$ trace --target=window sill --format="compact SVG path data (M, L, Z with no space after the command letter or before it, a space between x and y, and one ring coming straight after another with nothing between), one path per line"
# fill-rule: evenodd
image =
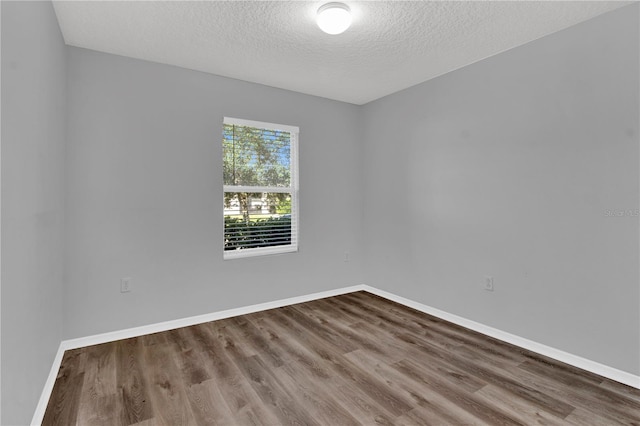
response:
M223 259L226 260L264 256L271 255L289 253L298 252L298 247L291 245L285 246L269 247L261 248L257 248L241 250L228 250L224 251Z

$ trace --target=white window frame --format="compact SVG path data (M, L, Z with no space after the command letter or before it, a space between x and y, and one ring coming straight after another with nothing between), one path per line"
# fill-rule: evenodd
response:
M298 149L299 127L295 126L277 124L229 117L224 117L223 121L223 125L232 125L252 127L261 129L278 130L290 133L290 168L290 187L285 188L281 187L250 186L238 185L223 185L223 194L229 192L244 192L263 193L267 192L276 193L289 193L291 196L291 244L269 247L251 248L240 250L224 250L224 237L222 243L223 245L223 256L224 260L253 257L258 256L297 252L299 243L299 209L298 202L299 194L298 171ZM224 214L223 212L222 222L224 236Z

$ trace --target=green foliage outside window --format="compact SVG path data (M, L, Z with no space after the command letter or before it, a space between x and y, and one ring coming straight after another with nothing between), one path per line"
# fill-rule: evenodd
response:
M223 179L224 185L258 186L267 187L290 187L290 172L291 144L289 132L257 128L253 127L225 124L223 130ZM250 199L259 198L263 194L257 193L225 192L224 197L225 207L229 208L233 203L237 202L245 224L250 225ZM290 207L290 195L286 193L267 193L266 200L270 211L285 211L287 199Z

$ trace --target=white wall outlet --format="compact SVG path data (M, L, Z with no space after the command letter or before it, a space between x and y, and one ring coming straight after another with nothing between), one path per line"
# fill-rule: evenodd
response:
M123 293L130 292L131 290L131 280L133 280L129 277L125 277L127 278L121 278L121 285L120 292Z
M494 291L494 287L493 278L492 276L485 276L484 279L484 289L488 291Z
M345 262L349 262L350 258L350 253L347 251L344 252L343 261Z

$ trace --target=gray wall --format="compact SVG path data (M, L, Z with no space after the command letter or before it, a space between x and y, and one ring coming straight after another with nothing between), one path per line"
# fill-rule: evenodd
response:
M69 47L68 97L69 113L67 171L66 179L68 223L67 236L65 338L71 338L269 301L362 283L360 256L362 189L359 107L174 67ZM300 198L301 218L299 253L223 261L221 212L223 207L221 141L223 116L300 126ZM120 277L132 277L133 292L120 294ZM351 251L350 263L343 262L343 251Z
M2 1L2 10L2 135L1 193L2 217L2 304L1 308L2 340L2 425L28 424L31 418L62 337L63 300L64 170L66 67L65 49L51 2L25 2L21 4Z
M640 344L638 218L635 214L607 218L606 211L639 209L639 63L638 4L615 11L366 105L364 118L365 138L365 217L366 283L426 304L634 374L640 374ZM481 288L485 274L495 277L495 292L487 292Z

